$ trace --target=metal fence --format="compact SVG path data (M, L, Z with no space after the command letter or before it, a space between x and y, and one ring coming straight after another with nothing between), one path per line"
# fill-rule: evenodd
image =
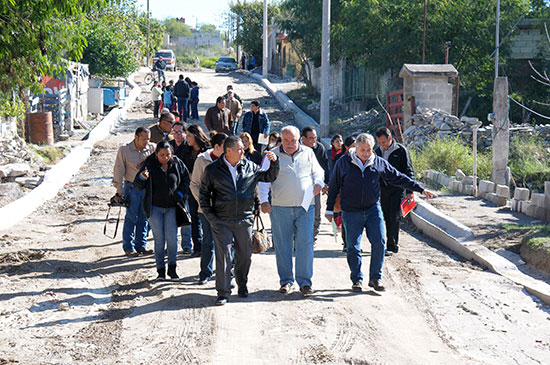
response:
M384 101L386 93L392 90L393 86L391 80L391 72L389 71L382 73L367 68L363 66L357 67L347 67L344 72L344 102L363 101L370 99L375 99L377 95Z

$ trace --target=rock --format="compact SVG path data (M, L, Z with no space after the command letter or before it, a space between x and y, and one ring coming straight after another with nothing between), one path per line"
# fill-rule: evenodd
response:
M27 174L31 171L31 167L28 164L24 163L12 163L14 164L9 164L4 166L9 170L8 177L16 177L23 176Z
M15 177L15 182L22 186L29 188L33 188L40 184L41 178L39 177L17 177L16 179Z
M508 186L504 185L497 184L496 187L496 195L500 198L508 198L510 190Z

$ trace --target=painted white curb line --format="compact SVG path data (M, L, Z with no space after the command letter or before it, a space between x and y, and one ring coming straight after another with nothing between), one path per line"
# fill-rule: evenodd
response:
M1 208L0 209L0 231L7 229L34 212L40 205L56 196L58 192L84 164L88 159L95 143L107 137L114 125L118 122L119 118L123 118L129 108L134 102L141 92L140 87L133 81L134 73L127 78L127 82L133 87L123 107L114 109L99 123L90 132L87 140L72 149L69 154L53 167L47 171L41 184L23 197Z
M550 304L550 285L522 273L517 266L505 258L490 250L474 239L474 235L470 229L448 216L429 204L421 201L417 201L417 207L411 213L411 218L416 227L420 229L422 233L432 238L461 256L469 260L474 260L481 265L519 285L523 286L527 292L535 296L541 300L546 304Z

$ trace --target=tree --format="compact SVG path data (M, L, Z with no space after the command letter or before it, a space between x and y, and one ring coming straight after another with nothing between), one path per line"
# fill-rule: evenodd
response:
M258 60L262 60L263 50L263 1L246 2L242 3L240 1L230 6L230 16L236 17L237 21L233 23L235 27L235 31L237 35L235 38L235 43L241 45L246 53L253 56ZM268 13L270 17L276 17L279 13L279 7L268 4Z
M189 26L188 26L179 20L175 18L169 18L164 21L163 25L166 27L166 32L170 34L170 36L175 37L193 37L192 33L190 30Z
M216 31L216 26L211 24L205 24L201 26L199 30L201 32L207 32Z
M0 0L0 91L4 93L15 91L21 94L24 89L29 88L35 92L41 91L40 77L45 74L51 75L61 73L68 59L80 60L85 44L85 38L78 32L80 23L84 20L85 15L93 11L97 11L106 6L108 0Z

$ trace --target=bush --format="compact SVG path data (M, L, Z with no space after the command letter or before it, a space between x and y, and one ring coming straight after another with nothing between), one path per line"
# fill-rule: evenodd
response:
M440 139L438 138L430 141L419 150L411 149L410 152L417 179L422 178L424 171L431 169L436 170L450 176L454 175L457 169L461 169L466 175L473 175L473 152L471 147L458 138L452 138ZM486 151L477 153L477 176L481 179L486 179L490 178L492 171L492 154Z
M206 68L214 69L216 65L216 61L218 60L218 57L211 57L205 58L199 57L201 61L200 66Z
M548 162L550 159L550 151L544 147L540 138L534 137L518 137L511 141L510 148L509 164L513 178L517 186L522 187L526 187L531 190L540 191L544 191L544 181L550 181L550 166Z

